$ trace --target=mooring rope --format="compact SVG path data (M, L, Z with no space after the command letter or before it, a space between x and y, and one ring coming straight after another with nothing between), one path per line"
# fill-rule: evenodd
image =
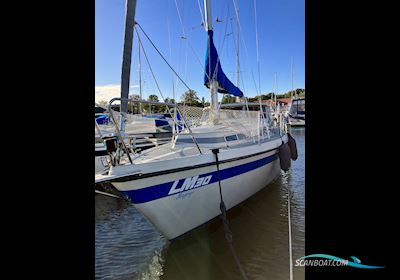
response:
M219 161L218 157L219 149L212 149L212 151L216 158L217 173L219 186L220 199L220 203L221 217L223 222L223 226L226 240L227 240L231 251L237 265L242 275L243 279L248 280L247 276L242 266L235 250L232 243L233 241L233 235L229 227L229 223L226 216L226 208L225 204L223 200L221 185L220 171L219 166Z
M289 240L289 254L290 272L290 280L293 280L293 271L292 254L292 243L291 226L291 222L290 205L290 191L288 186L288 222Z
M121 199L125 199L124 198L116 195L105 192L99 191L100 190L95 190L95 193L110 197Z

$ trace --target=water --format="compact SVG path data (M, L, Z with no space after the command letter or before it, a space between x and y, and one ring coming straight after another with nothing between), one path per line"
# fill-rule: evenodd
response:
M243 279L225 240L221 221L217 219L196 230L180 239L170 242L153 228L151 224L130 204L122 200L96 195L96 225L95 232L96 240L95 279L159 279L163 280L190 279ZM228 217L233 235L233 245L245 271L249 279L289 279L288 219L287 214L287 200L288 188L291 193L291 209L293 261L304 255L305 222L304 197L305 188L304 157L304 128L291 129L291 134L296 140L298 151L298 160L293 162L290 172L281 176L269 186L228 212ZM294 279L304 279L304 268L293 267Z

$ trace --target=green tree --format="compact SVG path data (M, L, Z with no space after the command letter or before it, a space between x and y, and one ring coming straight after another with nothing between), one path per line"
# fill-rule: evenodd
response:
M146 104L142 107L146 110L147 113L155 113L160 112L161 108L162 107L158 105L154 105ZM147 101L155 102L159 102L158 96L154 94L150 94L152 95L149 95Z
M130 102L128 104L128 111L131 113L139 113L140 110L139 109L140 105L138 103L134 103ZM135 101L140 100L140 96L136 94L134 94L129 96L130 98L131 99Z
M151 95L149 95L148 100L149 101L155 102L159 102L158 96L153 94Z
M137 94L132 94L134 95L130 95L130 98L133 100L140 100L140 96Z
M171 98L167 97L164 101L166 103L173 103L174 105L175 101L173 98Z
M182 94L181 100L187 105L192 106L202 107L202 105L199 101L199 99L197 96L197 95L196 91L192 90L189 90L185 92L183 96Z
M277 98L290 98L293 92L293 96L297 95L296 94L301 97L305 97L305 89L298 88L293 91L289 91L283 94L277 94ZM270 93L260 95L262 100L270 100L272 95L274 98L274 93L270 92ZM253 97L249 97L248 100L250 102L258 102L260 96L257 96Z

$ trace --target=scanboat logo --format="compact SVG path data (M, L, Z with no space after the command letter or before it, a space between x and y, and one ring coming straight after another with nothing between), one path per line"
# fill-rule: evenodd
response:
M201 177L200 178L199 175L192 177L175 181L174 182L168 194L169 195L170 195L182 192L188 190L204 186L208 184L209 184L213 175L210 175Z
M296 260L296 266L349 266L357 268L368 269L373 269L384 268L384 266L377 266L367 265L361 264L361 261L357 258L355 256L351 256L352 261L341 258L335 256L324 254L314 254L310 255L304 256ZM318 259L313 259L316 258Z

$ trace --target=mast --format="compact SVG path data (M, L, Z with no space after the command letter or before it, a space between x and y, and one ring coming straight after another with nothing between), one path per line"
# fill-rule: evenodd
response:
M240 85L240 72L239 49L240 45L239 40L240 39L239 36L240 36L239 23L238 19L236 19L237 27L237 87L241 86ZM240 97L236 97L236 102L240 102ZM238 7L237 9L237 15L239 12Z
M125 28L125 32L123 52L122 66L121 79L121 98L129 98L130 77L131 63L132 51L133 35L135 20L136 0L126 0L126 7ZM126 113L127 109L128 101L121 101L120 110L121 113ZM123 119L121 116L121 130L124 130L123 124L122 119Z
M274 107L272 104L275 104L275 109L276 111L276 99L277 83L277 74L275 71L274 75L273 86L273 94L271 95L271 107Z
M291 58L291 85L292 89L291 94L291 100L293 99L294 87L293 71L293 55Z
M177 107L175 107L173 113L173 117L172 136L173 134L172 139L173 143L175 143L176 134L177 130ZM170 27L169 18L167 18L168 37L169 49L169 60L172 61L172 53L171 40L171 36ZM174 75L172 75L172 91L173 99L175 102L175 88Z
M214 74L212 77L208 77L211 79L210 82L211 103L211 107L216 117L218 114L218 97L217 92L218 88L218 83ZM211 4L211 0L204 0L205 16L205 27L207 31L208 31L212 30L212 25ZM211 72L209 68L209 73Z
M274 86L275 84L274 89L274 99L275 109L276 107L276 96L278 89L278 83L276 79L276 73L275 71L274 78Z
M278 88L277 77L277 73L275 73L275 92L274 96L275 106L277 106L277 94Z

